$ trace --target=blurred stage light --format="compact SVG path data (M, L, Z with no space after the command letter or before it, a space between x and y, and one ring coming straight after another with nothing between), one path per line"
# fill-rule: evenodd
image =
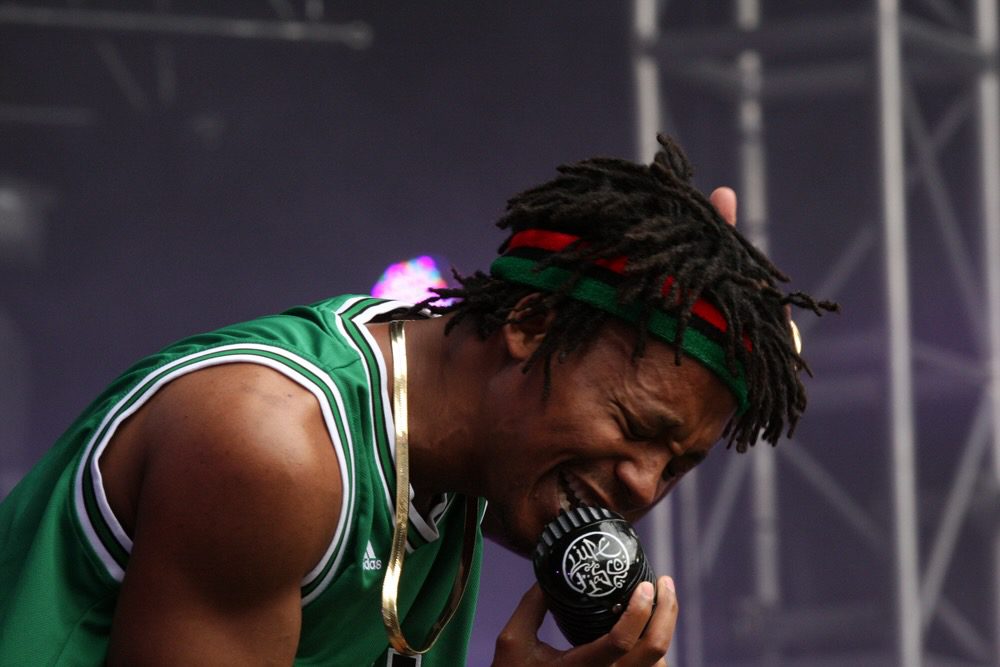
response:
M33 265L41 260L47 214L54 204L55 196L45 188L17 179L6 177L0 177L0 262Z
M439 267L439 263L430 256L425 255L389 265L372 289L372 295L381 298L393 299L411 303L422 301L432 295L429 289L449 286ZM446 304L452 301L443 299L439 303Z

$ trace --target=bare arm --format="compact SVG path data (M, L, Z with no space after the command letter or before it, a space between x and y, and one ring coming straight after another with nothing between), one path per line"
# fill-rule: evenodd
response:
M342 490L337 460L313 395L275 371L255 365L232 364L199 371L174 381L145 406L122 436L133 439L143 450L134 508L134 544L115 614L108 659L110 665L225 665L290 664L297 648L301 619L300 582L327 548L338 521Z

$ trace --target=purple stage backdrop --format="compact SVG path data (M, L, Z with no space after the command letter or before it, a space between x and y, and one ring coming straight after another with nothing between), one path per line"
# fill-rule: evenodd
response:
M420 255L446 258L463 272L487 267L503 235L492 226L509 196L552 175L557 164L597 155L636 157L630 2L516 0L500 3L326 3L324 22L362 21L371 28L371 43L359 49L344 44L50 27L0 20L0 494L4 495L97 393L129 363L185 335L345 292L367 292L389 264ZM797 435L799 445L878 530L890 525L889 468L879 218L878 135L871 75L857 91L768 107L766 117L771 253L803 291L831 287L847 312L809 328L806 351L818 378L812 396L813 411ZM792 474L781 490L783 552L780 573L784 603L819 614L830 631L781 638L783 654L804 660L806 648L836 644L838 624L852 628L856 651L893 652L893 632L877 623L893 616L891 557L856 536L842 538L843 517L816 495L816 479ZM752 538L727 532L701 604L705 664L761 664L774 644L755 642L763 626L794 628L752 604ZM669 126L689 149L700 188L738 183L738 134L735 110L723 87L707 91L679 76L664 87ZM929 224L917 224L911 242L919 287L913 298L915 326L931 341L961 352L976 349L972 334L956 323L962 316L949 285L921 276L941 244ZM469 665L489 665L496 635L533 579L529 563L489 545ZM965 434L952 425L971 418L975 394L960 383L930 397L957 417L935 419L935 408L917 413L926 440L950 442ZM729 3L666 3L678 25L709 25L730 19ZM317 12L322 2L242 2L244 15L268 22ZM944 488L954 469L954 453L939 447L920 457L921 488ZM945 580L957 606L974 617L989 617L988 595L953 577ZM770 15L864 9L868 2L786 2L764 3ZM702 521L711 509L706 490L723 483L733 451L719 451L703 466ZM170 12L203 15L236 11L230 2L170 2ZM975 188L959 184L954 205L960 220L976 220ZM970 569L986 569L983 536L958 549ZM848 288L828 277L832 266L857 245ZM927 641L947 652L961 643L945 628L931 623ZM965 153L941 155L948 174L967 173L973 160ZM79 5L138 11L136 3L96 2ZM751 500L735 504L736 521L750 522ZM869 383L822 383L838 372ZM914 216L928 215L927 199L913 199ZM931 100L927 113L934 119L948 110ZM685 579L681 560L677 577L683 611ZM941 497L923 497L940 514ZM959 233L974 248L972 231ZM548 624L542 636L558 641Z

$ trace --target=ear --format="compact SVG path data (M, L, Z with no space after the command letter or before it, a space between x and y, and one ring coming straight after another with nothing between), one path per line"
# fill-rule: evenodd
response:
M532 302L540 298L540 294L534 293L523 298L514 306L509 315L510 322L504 324L501 330L501 335L509 355L513 359L520 362L526 361L535 351L541 343L550 328L555 317L555 311L550 311L542 315L536 315L526 319L518 319L519 315L529 307Z

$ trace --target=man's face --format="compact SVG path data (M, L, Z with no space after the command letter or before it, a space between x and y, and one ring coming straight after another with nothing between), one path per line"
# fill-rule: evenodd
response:
M580 504L605 506L634 521L642 516L676 484L682 475L701 461L720 437L736 406L731 393L715 375L689 357L676 366L673 347L656 340L648 340L644 356L633 363L635 335L627 326L614 323L607 326L585 353L573 353L562 363L553 360L550 397L542 398L543 369L539 363L526 375L518 364L510 366L489 381L487 407L490 432L482 446L485 494L490 503L484 528L492 539L524 555L530 554L544 526L562 510Z

